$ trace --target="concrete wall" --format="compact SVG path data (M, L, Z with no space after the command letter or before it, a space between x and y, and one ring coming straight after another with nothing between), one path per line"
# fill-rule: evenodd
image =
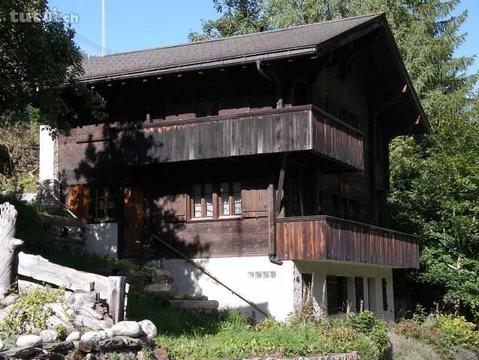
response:
M313 274L313 294L316 303L315 309L321 314L326 314L327 310L327 298L326 277L331 275L348 277L347 282L348 301L351 309L354 313L356 306L354 277L363 277L364 301L364 309L369 310L389 321L394 321L394 303L393 284L392 269L386 267L336 262L317 262L295 261L298 273L308 273ZM386 279L387 285L387 295L388 309L383 311L382 284L382 278ZM373 294L368 294L370 289Z
M118 224L112 222L108 223L87 224L86 245L87 251L97 254L101 256L106 256L116 258L118 254Z
M196 259L197 263L206 268L209 272L248 300L254 303L264 311L275 316L278 320L286 320L289 314L294 311L293 294L294 276L294 266L292 261L285 261L281 267L271 263L267 256L252 256L248 257L239 257ZM204 295L210 299L219 301L220 308L238 308L247 316L258 319L263 317L260 313L226 289L194 267L183 260L171 259L156 261L152 264L159 266L161 265L170 272L173 277L173 290L179 293L193 295Z
M40 161L39 168L39 180L42 184L45 181L53 180L57 178L56 170L56 159L55 140L51 137L50 132L50 127L42 125L40 128L39 140L40 146L40 153L39 157Z
M364 277L364 309L370 309L369 298L372 298L371 310L379 316L391 321L394 321L394 307L392 269L383 267L333 262L321 262L285 261L282 266L272 264L266 256L253 256L249 257L240 257L196 259L197 263L205 268L213 275L250 301L279 320L285 320L301 304L301 273L313 273L313 286L314 308L317 315L326 315L327 303L326 276L331 275L348 277L348 299L353 312L355 308L355 288L354 277ZM217 300L221 308L240 308L245 315L261 320L261 315L247 304L187 262L183 260L172 259L152 261L151 265L163 267L170 272L173 279L172 290L181 294L204 296L211 300ZM384 277L387 282L388 310L383 312L382 289L381 282ZM373 294L368 295L368 279L373 282Z

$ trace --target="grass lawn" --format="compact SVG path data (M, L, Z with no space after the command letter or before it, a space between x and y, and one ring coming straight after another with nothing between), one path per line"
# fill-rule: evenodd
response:
M363 360L376 360L387 345L387 327L383 322L375 320L371 314L366 312L348 319L313 322L298 321L294 319L286 323L280 323L270 319L254 324L242 316L239 312L231 310L210 314L192 314L161 306L161 299L157 299L153 296L132 293L129 299L129 318L135 320L150 319L157 325L159 332L158 343L166 349L169 354L179 360L186 359L191 360L241 359L251 357L274 355L288 357L327 354L358 351Z

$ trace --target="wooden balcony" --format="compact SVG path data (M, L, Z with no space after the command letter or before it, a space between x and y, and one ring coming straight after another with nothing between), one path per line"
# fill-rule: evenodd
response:
M411 235L383 228L328 216L304 217L280 218L276 219L276 249L278 258L284 260L328 260L353 262L373 264L401 268L419 268L419 252L417 239Z
M86 126L72 130L69 136L60 136L58 146L59 152L59 169L67 174L75 170L83 162L90 160L86 158L107 158L110 164L133 165L234 157L238 156L292 152L312 152L354 169L364 170L363 149L363 136L359 131L311 105L302 106L218 116L179 120L162 120L133 127L117 124L106 124Z

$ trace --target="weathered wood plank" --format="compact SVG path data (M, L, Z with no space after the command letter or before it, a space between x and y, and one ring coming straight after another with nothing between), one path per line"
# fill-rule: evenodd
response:
M276 238L278 257L283 260L327 260L346 261L375 264L400 268L419 268L419 253L417 239L410 235L379 227L327 216L312 216L308 217L284 218L278 219L276 223Z

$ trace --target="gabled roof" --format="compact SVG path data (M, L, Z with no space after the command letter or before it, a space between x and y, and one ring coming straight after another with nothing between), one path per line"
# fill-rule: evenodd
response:
M379 19L382 15L366 15L356 17L282 29L183 44L131 52L121 53L88 59L83 64L85 73L79 79L87 82L92 81L142 76L155 73L183 71L190 68L223 66L239 62L250 62L260 58L278 58L315 53L317 46L350 31Z
M421 104L410 79L384 14L374 14L354 17L281 29L183 44L123 53L92 58L85 60L83 64L84 74L79 77L80 81L90 83L153 76L164 74L223 67L244 64L253 63L259 60L270 60L290 58L297 56L313 55L320 56L380 28L386 36L389 50L393 56L394 65L400 74L409 91L411 99L421 118L426 130L430 131L430 126Z

